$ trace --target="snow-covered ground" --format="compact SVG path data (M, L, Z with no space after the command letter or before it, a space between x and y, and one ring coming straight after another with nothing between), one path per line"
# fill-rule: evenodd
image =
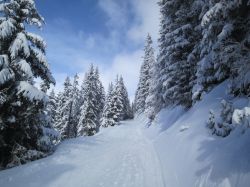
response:
M163 110L159 115L157 119L151 127L145 130L146 133L153 143L160 160L162 167L163 174L166 187L250 187L250 128L243 135L241 127L237 127L229 136L224 138L212 135L210 130L206 127L206 123L210 109L214 110L216 115L220 113L220 103L222 99L226 100L231 99L225 93L227 83L225 82L217 87L210 93L205 96L203 100L186 112L180 107L171 108ZM233 99L233 103L234 107L241 109L245 106L250 104L247 98ZM141 125L146 121L141 118Z
M212 92L205 96L203 100L187 111L180 107L170 108L163 110L158 116L155 122L147 129L147 121L144 116L140 116L134 120L124 122L119 126L102 129L100 133L92 137L82 137L66 141L60 145L55 153L47 158L32 162L22 166L0 172L0 187L82 187L196 187L250 187L250 130L247 130L243 135L242 128L238 127L228 137L223 138L212 135L210 130L204 126L208 118L209 110L213 109L217 115L219 113L220 103L222 99L230 99L225 93L227 83L223 83L212 91ZM249 99L233 99L234 106L240 109L249 104Z
M104 129L98 134L92 137L79 138L66 141L60 145L58 149L53 155L41 160L35 161L22 166L0 172L0 187L116 187L164 187L163 179L161 171L161 167L156 153L152 144L143 134L140 126L133 121L127 121L121 125L113 128Z

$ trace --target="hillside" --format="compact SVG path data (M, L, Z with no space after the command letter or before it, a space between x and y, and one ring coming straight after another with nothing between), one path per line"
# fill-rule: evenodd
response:
M227 83L225 82L217 87L210 93L206 95L202 101L195 104L192 108L187 111L183 110L179 107L169 109L165 109L159 114L157 119L154 123L146 132L153 142L159 157L161 163L166 186L177 187L185 186L190 187L214 187L247 187L250 183L250 150L249 146L250 142L248 129L243 135L241 127L237 127L230 135L224 138L212 135L210 131L206 126L206 122L208 119L209 110L213 109L218 115L220 106L220 101L223 99L227 100L230 99L225 93ZM233 99L233 105L240 109L249 104L248 98Z

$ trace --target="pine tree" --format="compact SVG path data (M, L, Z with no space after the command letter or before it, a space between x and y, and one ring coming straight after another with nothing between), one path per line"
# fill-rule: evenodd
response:
M25 163L28 161L37 159L47 155L47 153L53 150L53 143L44 130L48 131L52 130L50 126L43 123L48 116L44 113L48 99L46 95L43 91L36 88L34 84L34 78L41 78L47 91L51 83L56 83L51 74L45 55L45 51L46 45L44 41L40 36L26 31L26 26L36 26L41 27L44 21L37 11L33 0L7 0L0 2L0 94L0 167L10 167Z
M97 104L96 110L99 119L101 118L104 106L105 98L105 93L104 88L100 80L99 73L99 71L97 67L96 67L95 71L95 75L93 76L95 76L96 92L96 100L98 101Z
M54 126L55 120L54 122L56 110L56 104L54 99L55 95L54 90L52 90L51 94L50 92L49 100L46 104L43 111L38 117L39 120L42 126L42 132L43 136L38 140L38 143L39 147L42 147L42 149L48 152L49 152L53 151L55 146L54 145L58 143L60 139L60 135L58 131L55 130ZM47 92L46 85L45 87L43 83L41 85L41 89L42 89Z
M105 127L117 125L121 120L124 120L133 118L133 113L128 96L128 93L123 80L122 76L117 76L115 86L111 83L109 86L107 95L105 101L104 109L102 117L102 126Z
M93 65L91 65L89 72L86 74L83 86L83 97L82 95L83 101L83 105L81 106L80 113L80 119L78 123L78 136L83 136L81 135L89 136L93 135L97 132L99 131L100 123L101 112L99 111L102 111L100 104L100 102L103 102L102 99L100 92L102 85L98 83L98 79L96 71L94 69ZM99 91L96 90L99 88Z
M128 96L128 93L123 80L122 76L120 76L119 81L119 85L121 92L122 97L123 109L124 113L122 117L122 120L131 119L133 118L133 114L132 110Z
M136 113L138 113L139 114L144 112L146 107L146 98L148 97L149 93L149 85L151 77L150 76L150 70L152 67L154 63L154 50L152 46L152 40L150 35L148 34L146 41L146 43L144 49L144 57L142 66L141 66L139 83L136 91L135 102L135 107Z
M60 132L62 140L63 139L71 138L75 137L74 125L73 123L72 116L73 106L73 102L72 97L73 99L72 89L72 85L68 76L65 80L64 85L64 90L60 95L58 111L57 120L55 125L59 132Z
M234 128L233 124L232 123L232 118L234 110L232 103L228 102L227 102L224 100L222 100L221 103L221 112L219 117L215 118L215 115L213 111L210 111L210 113L209 118L207 122L207 127L212 130L212 134L216 134L218 136L227 137Z
M113 118L114 115L112 111L112 101L114 90L113 91L114 87L113 89L113 83L110 83L109 86L107 94L105 99L105 103L103 111L103 113L101 121L103 127L114 126L115 124L115 122Z
M158 4L160 5L162 17L159 43L160 43L159 63L161 67L161 74L159 82L160 82L162 87L161 92L164 102L165 106L170 105L182 105L186 107L191 106L192 102L192 90L195 79L196 66L195 53L193 50L196 43L199 38L199 31L197 27L199 25L198 18L200 10L196 7L192 6L198 6L194 0L190 0L184 2L180 0L176 1L167 1L163 0Z
M76 137L77 135L77 129L80 113L80 108L81 106L79 101L80 97L79 82L78 83L79 76L76 74L74 77L71 93L72 97L71 100L72 104L71 121L72 125L71 125L73 129L73 137Z
M161 86L159 81L160 79L160 73L159 75L160 70L160 66L157 62L159 61L155 61L152 66L149 72L151 77L149 81L149 93L146 99L145 104L146 102L145 109L145 113L150 120L153 120L162 107L163 99L162 101L161 90Z
M117 75L116 81L113 92L111 102L111 110L113 114L113 118L115 122L115 124L118 124L123 118L125 113L124 109L123 100L122 89L119 83L119 78Z
M61 115L61 111L63 104L62 99L63 93L61 90L59 93L55 95L55 112L54 121L53 125L56 130L60 133L60 129L59 131L60 127ZM61 135L60 138L61 140Z
M48 114L51 118L51 122L54 126L56 119L56 114L57 106L56 95L53 89L50 93L49 97L49 101L47 107Z
M250 4L246 1L232 1L228 2L223 0L215 1L210 0L205 3L201 24L203 32L202 39L200 43L201 53L200 52L201 59L198 65L197 78L197 83L193 92L194 98L196 100L201 98L203 92L209 91L216 85L227 79L231 80L231 83L229 91L237 95L249 95L250 86L250 82L248 77L250 68L249 63L249 48L250 44L249 40L250 20Z
M149 54L149 59L151 63L151 66L149 70L149 78L148 83L149 85L148 94L145 101L145 112L148 118L152 120L154 119L156 114L160 111L162 103L161 94L160 96L161 91L161 87L159 79L160 79L160 74L159 72L161 71L159 63L155 59L154 54L154 50L151 43L151 45L149 45L147 54Z
M82 105L83 107L84 102L85 88L86 83L87 79L87 75L89 74L85 73L85 75L80 87L79 94L79 101L78 102L80 107L81 108ZM78 118L79 118L80 118L80 114L79 114ZM79 111L80 112L81 112L81 109ZM79 123L79 119L78 120Z

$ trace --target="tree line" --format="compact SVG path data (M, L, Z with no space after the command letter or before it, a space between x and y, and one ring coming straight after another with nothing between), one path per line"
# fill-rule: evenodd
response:
M246 0L241 1L209 0L189 0L185 1L177 0L160 0L158 3L160 10L161 17L158 43L159 51L155 59L151 36L147 37L144 49L145 54L143 63L141 67L140 78L136 93L135 102L135 110L137 114L146 113L152 121L155 116L162 108L180 105L186 108L190 108L195 102L202 99L203 95L222 82L228 79L228 92L235 97L240 96L250 96L250 81L249 77L250 67L250 2Z
M105 127L117 125L122 120L131 119L133 115L127 91L122 76L117 76L115 83L116 84L110 83L108 91L106 95L105 94L104 88L100 80L98 68L94 68L92 64L86 75L80 87L79 84L79 78L77 74L75 75L72 84L69 77L66 78L64 84L64 89L56 95L53 89L50 95L50 101L48 105L49 112L53 121L54 126L60 132L62 140L63 139L71 138L79 136L90 136L96 134L99 130L101 126Z

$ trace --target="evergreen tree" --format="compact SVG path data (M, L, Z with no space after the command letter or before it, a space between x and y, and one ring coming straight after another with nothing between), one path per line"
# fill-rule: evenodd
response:
M99 119L101 118L104 106L105 100L105 93L104 88L100 80L99 73L99 71L97 67L96 67L95 71L95 75L93 76L95 76L96 92L96 100L98 101L97 104L96 110Z
M115 124L115 122L113 118L114 115L112 111L112 101L114 90L113 91L114 87L113 89L113 83L110 83L107 94L105 99L105 103L103 113L101 123L102 121L102 125L103 127L114 126Z
M230 79L231 83L229 91L237 95L249 95L250 86L249 75L250 66L249 65L249 50L250 44L249 40L250 20L250 4L246 1L232 1L228 2L224 0L215 1L212 0L206 1L201 22L203 33L202 39L200 43L201 55L201 60L199 61L197 75L197 82L193 92L194 99L196 100L201 98L202 93L211 90L216 85L227 79Z
M122 76L120 76L119 81L119 85L121 92L122 98L123 108L124 114L123 112L122 120L131 119L133 118L133 114L132 110L128 96L128 93L123 80Z
M162 104L161 93L160 76L160 71L161 71L159 63L155 60L154 55L154 50L151 44L148 48L148 53L147 51L151 64L151 66L149 70L149 77L148 83L149 85L148 94L145 101L145 112L148 118L152 120L153 120L156 114L160 111Z
M213 111L210 111L210 113L209 118L207 122L207 127L212 130L212 134L216 134L218 136L227 137L234 128L233 124L232 123L232 118L234 110L232 103L228 102L227 102L224 100L222 100L221 103L221 111L220 116L216 117Z
M54 121L53 125L56 130L60 133L60 124L59 126L61 119L61 109L63 105L62 99L63 93L61 90L59 93L55 95L55 112ZM61 140L61 135L60 138Z
M123 99L122 89L119 82L119 77L117 76L115 85L112 96L111 103L111 110L113 114L113 119L115 122L115 124L117 124L123 119L125 112L124 110Z
M76 137L77 135L77 129L80 113L80 108L81 106L79 101L80 97L79 82L78 83L79 76L76 74L74 77L71 93L72 97L71 99L72 105L71 119L72 119L71 121L73 130L72 130L74 135L72 136Z
M81 105L82 107L84 103L85 87L87 79L87 75L88 75L86 72L83 80L81 84L81 86L79 92L79 101L78 102L81 109ZM80 113L78 117L79 118L80 118ZM81 110L80 108L79 113ZM79 119L78 120L79 123Z
M94 69L93 65L91 65L89 72L86 74L83 86L83 97L82 95L83 101L83 105L81 106L80 113L80 119L78 123L78 136L83 136L81 135L89 136L93 135L97 132L99 131L101 113L103 104L100 105L101 102L103 102L101 95L103 95L104 94L100 91L102 87L96 72ZM99 87L99 92L98 90Z
M199 7L194 0L183 1L179 0L175 1L166 0L162 0L159 4L161 9L162 18L161 25L160 37L159 41L160 45L159 61L161 68L160 74L161 73L159 81L161 85L161 92L164 102L164 106L171 105L182 105L186 107L191 106L192 102L192 90L195 79L196 66L195 53L193 50L196 43L199 38L199 29L197 28L199 15Z
M144 56L143 63L141 67L140 74L139 83L136 91L135 100L135 107L136 113L140 114L141 113L145 111L146 106L146 98L148 97L149 93L149 85L151 77L150 76L150 70L152 67L154 63L154 50L152 46L152 40L150 35L148 34L146 41L146 43L144 49Z
M52 129L50 125L46 124L47 115L45 111L48 98L44 92L36 88L34 84L34 78L41 78L47 91L50 84L56 82L51 74L45 55L45 49L46 45L44 41L40 36L26 31L26 26L36 26L41 27L44 21L37 11L33 0L8 0L4 1L0 1L0 94L0 167L10 167L25 163L28 161L37 159L47 155L47 153L53 150L53 144L51 139L47 137L47 132Z
M54 91L53 89L50 93L49 98L49 102L47 106L48 115L51 117L51 122L54 126L56 119L56 115L57 105L56 96Z
M134 102L132 102L131 106L133 117L136 111L135 110L135 106Z
M73 99L72 89L72 85L68 76L65 80L64 85L64 90L60 95L58 106L58 111L57 120L55 125L59 132L60 132L62 140L63 139L71 138L75 137L75 134L73 122L72 118L73 104L72 97Z
M151 77L149 81L149 93L147 97L145 102L146 104L145 109L145 113L150 120L153 120L162 107L163 100L162 99L161 90L161 86L159 81L160 79L160 66L158 62L159 61L154 61L154 62L149 72Z
M128 96L127 90L124 84L124 82L122 76L117 76L115 86L111 83L109 86L107 95L105 101L104 109L102 117L102 126L105 127L117 125L121 120L124 120L133 118L133 113Z

